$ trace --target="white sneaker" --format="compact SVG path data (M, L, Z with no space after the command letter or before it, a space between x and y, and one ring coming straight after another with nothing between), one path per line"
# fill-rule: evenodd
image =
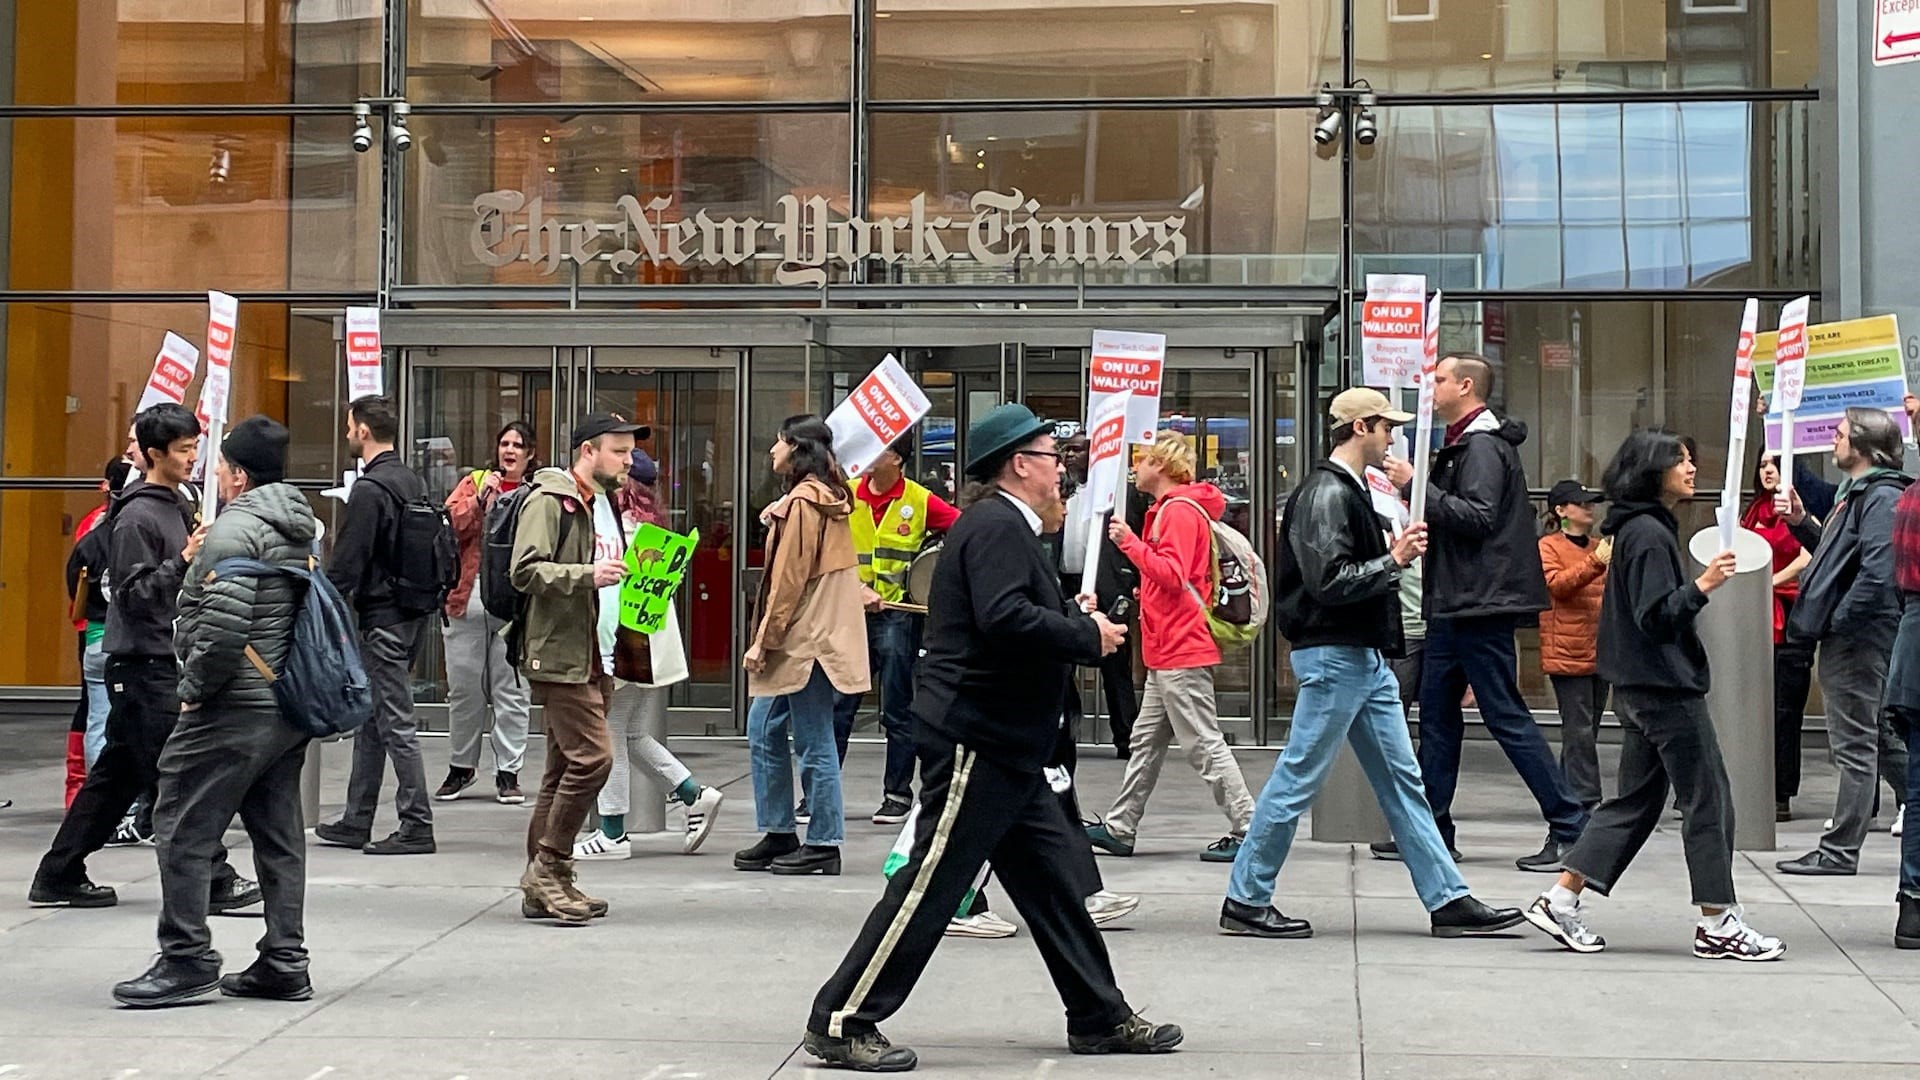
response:
M1694 943L1694 956L1705 959L1731 959L1745 961L1773 961L1784 954L1785 946L1779 939L1763 935L1744 923L1740 907L1725 910L1712 928L1697 925Z
M946 936L985 938L989 939L1008 938L1016 935L1019 929L1015 926L990 911L971 916L952 919L945 931Z
M1117 894L1107 890L1102 890L1086 898L1086 908L1096 925L1103 926L1123 918L1136 910L1140 903L1140 897Z
M1898 809L1890 830L1891 835L1895 837L1899 837L1903 836L1904 828L1904 817L1905 807L1903 806Z
M575 861L605 861L630 859L632 843L625 835L616 840L607 838L603 832L596 828L589 836L576 842L573 855Z
M683 843L683 854L696 853L714 826L719 808L724 800L724 794L716 788L702 786L694 804L687 808L685 832Z
M1604 939L1590 930L1584 923L1580 906L1577 902L1573 909L1552 904L1546 895L1542 894L1523 912L1527 921L1567 949L1577 953L1596 953L1604 950L1606 946Z

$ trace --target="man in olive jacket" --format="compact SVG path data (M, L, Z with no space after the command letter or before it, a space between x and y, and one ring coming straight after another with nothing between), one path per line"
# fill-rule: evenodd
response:
M531 480L516 522L510 581L526 600L516 633L521 643L521 670L532 685L533 702L544 707L546 762L527 837L528 864L521 880L526 916L578 923L605 913L605 902L584 895L572 883L574 842L611 770L613 749L606 719L612 679L603 670L598 634L598 590L626 576L620 552L597 552L592 501L610 496L624 481L638 426L613 413L592 413L580 419L573 428L570 469L542 469Z
M161 755L155 817L162 899L159 929L160 956L144 976L116 985L113 996L126 1006L153 1007L178 1004L218 989L229 996L301 1001L312 996L303 929L305 854L299 783L308 737L281 716L268 681L245 654L249 645L268 670L282 670L287 660L302 588L290 578L215 572L222 560L245 558L280 566L307 566L318 529L306 497L283 481L289 431L269 418L256 416L238 423L222 443L216 481L226 502L184 575L173 642L179 665L180 718ZM222 836L237 813L249 835L265 904L265 934L259 942L259 958L243 972L222 978L208 927L209 892Z

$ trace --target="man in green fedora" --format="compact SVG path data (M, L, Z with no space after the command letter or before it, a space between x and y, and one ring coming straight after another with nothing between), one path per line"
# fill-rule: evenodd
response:
M1178 1026L1152 1023L1135 1014L1117 987L1107 953L1070 866L1085 856L1084 832L1066 813L1042 771L1054 753L1071 667L1116 651L1126 630L1063 596L1052 558L1040 542L1042 515L1060 500L1061 464L1050 425L1020 404L996 407L969 428L967 475L992 489L959 516L936 566L913 706L922 787L917 830L908 861L893 874L847 957L815 998L803 1046L825 1063L867 1071L908 1071L918 1064L914 1050L891 1045L876 1026L899 1010L941 940L953 912L991 859L1004 891L1028 924L1066 1007L1069 1050L1079 1054L1154 1053L1171 1051L1184 1038Z

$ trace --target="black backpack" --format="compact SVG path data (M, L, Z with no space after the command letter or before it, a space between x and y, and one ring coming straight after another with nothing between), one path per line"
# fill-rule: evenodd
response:
M531 495L532 483L524 482L513 490L495 499L485 513L478 583L483 607L490 616L511 624L518 624L524 612L526 596L513 586L511 576L514 543L520 514ZM572 523L572 514L562 514L556 549L565 545Z
M423 495L404 500L390 486L367 473L359 479L375 484L395 501L399 511L393 550L386 555L390 586L395 606L406 616L417 617L443 611L446 599L459 582L459 552L451 522L444 506Z
M269 684L283 717L292 727L315 739L355 731L370 719L374 706L370 683L360 656L357 639L346 602L324 574L312 572L311 567L283 567L248 558L230 558L219 561L211 570L215 576L227 574L288 577L305 583L304 596L295 614L293 632L284 669L275 674L250 643L243 654Z

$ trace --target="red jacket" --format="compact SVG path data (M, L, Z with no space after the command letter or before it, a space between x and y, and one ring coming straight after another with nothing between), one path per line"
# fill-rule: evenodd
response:
M464 473L447 497L445 504L459 551L460 571L459 581L449 593L444 609L445 616L452 618L464 616L477 581L482 548L485 516L494 499L518 486L521 481L507 481L503 475L500 492L484 495L475 485L473 472ZM482 471L491 475L491 469Z
M1214 667L1222 660L1206 620L1203 601L1189 591L1188 585L1202 597L1210 596L1212 565L1210 524L1188 504L1175 499L1193 499L1214 521L1221 518L1227 505L1224 495L1213 484L1201 482L1176 487L1146 512L1142 533L1120 548L1140 573L1140 621L1143 663L1152 671Z

